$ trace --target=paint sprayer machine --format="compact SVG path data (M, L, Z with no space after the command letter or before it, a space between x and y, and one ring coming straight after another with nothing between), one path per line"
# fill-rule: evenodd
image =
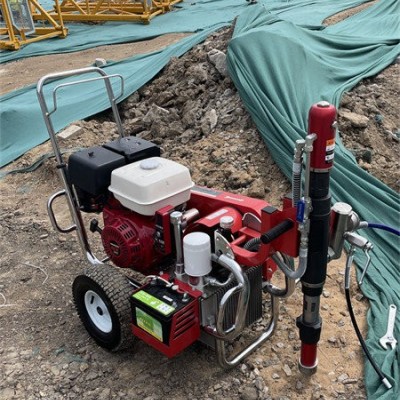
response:
M122 93L124 84L120 76L107 74L99 68L91 67L47 75L38 81L37 92L64 188L49 198L48 211L53 226L60 233L76 232L83 251L89 263L84 273L76 277L73 283L73 297L79 316L88 332L99 345L111 351L121 348L132 337L139 338L168 357L173 357L198 340L215 350L219 363L226 368L235 366L265 342L273 333L278 320L279 299L290 296L300 280L304 298L302 314L296 320L301 339L300 370L312 374L317 368L317 346L321 334L320 300L326 276L327 262L340 257L346 240L354 253L355 247L364 251L368 259L372 244L355 232L361 222L348 204L338 203L331 208L329 188L330 170L333 166L336 128L336 108L324 100L312 106L309 113L308 135L295 143L293 166L293 189L291 195L284 198L282 208L278 209L263 200L194 185L187 167L160 156L160 148L151 142L132 136L124 136L111 79L120 80ZM101 145L74 152L64 162L50 116L57 108L56 95L59 88L95 80L104 82L118 128L119 138ZM236 353L229 344L238 339L244 330L262 318L266 308L271 321ZM62 196L67 199L73 222L69 228L60 227L55 214L54 201ZM55 80L89 73L91 77L61 84L53 89L53 109L49 111L43 92L45 84ZM106 257L100 260L93 254L84 225L84 218L91 232L100 236ZM284 281L278 286L271 282L277 269L284 273ZM134 274L123 273L124 268L134 270ZM87 217L99 215L101 220Z

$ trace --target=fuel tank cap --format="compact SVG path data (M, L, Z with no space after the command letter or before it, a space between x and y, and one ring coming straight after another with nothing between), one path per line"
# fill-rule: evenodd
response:
M146 159L141 161L140 166L141 169L146 170L152 170L158 168L160 165L160 161L154 158L149 158L151 159Z

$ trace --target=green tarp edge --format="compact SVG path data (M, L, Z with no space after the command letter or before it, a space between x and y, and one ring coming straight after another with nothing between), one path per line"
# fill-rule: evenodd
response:
M279 18L260 5L238 17L233 37L228 49L228 66L232 79L274 159L288 178L291 174L291 157L295 141L306 136L308 111L311 105L320 100L327 100L338 107L343 92L350 89L362 79L376 74L394 61L400 52L397 10L399 2L387 0L341 23L320 31L309 30ZM377 340L386 333L388 305L394 302L400 310L400 292L399 239L385 231L362 231L374 245L371 264L361 289L370 301L371 307L368 313L368 348L393 386L392 390L386 391L368 361L365 365L365 383L369 399L400 399L400 377L399 373L400 357L398 350L383 350ZM341 201L349 203L362 219L398 227L399 223L399 198L398 194L360 168L352 156L338 140L332 177L331 191L334 202ZM358 266L365 264L366 259L359 255L356 260ZM398 312L395 335L399 336L400 316Z
M0 154L0 166L4 166L35 146L45 141L49 138L40 109L36 93L36 84L10 93L1 98L0 125L1 129ZM159 51L148 54L137 56L118 62L107 64L103 69L109 74L120 74L124 78L125 86L123 96L118 100L122 101L154 77L168 62L173 57L179 57L197 44L203 41L215 30L222 28L224 23L199 32ZM89 85L61 92L57 95L58 101L58 110L51 118L56 132L74 121L86 118L109 108L110 106L102 83L96 82ZM52 98L52 90L56 85L77 79L70 78L53 82L45 87L45 96L48 100ZM118 86L115 91L118 93Z

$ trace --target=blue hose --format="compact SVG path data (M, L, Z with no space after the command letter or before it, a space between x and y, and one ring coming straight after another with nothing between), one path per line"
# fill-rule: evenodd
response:
M398 236L400 236L400 230L398 230L392 227L381 224L373 223L368 222L368 228L372 228L385 230Z

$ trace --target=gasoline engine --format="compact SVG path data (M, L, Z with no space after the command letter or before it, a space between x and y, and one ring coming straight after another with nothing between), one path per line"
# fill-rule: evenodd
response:
M110 350L117 350L126 338L127 331L168 357L173 357L198 340L215 349L219 363L225 368L236 365L268 339L274 331L278 319L279 299L290 295L300 280L304 297L303 313L297 319L302 344L299 366L304 373L313 373L317 365L317 349L322 323L319 311L319 302L326 275L326 266L329 260L340 257L343 247L345 233L358 227L350 206L339 203L331 214L329 178L334 158L336 122L336 108L323 100L312 106L309 115L309 134L295 143L292 193L284 198L281 209L277 209L266 201L195 185L192 181L189 169L177 162L163 158L159 147L153 143L133 136L124 136L109 75L97 67L45 76L38 82L38 96L65 188L51 197L48 203L49 216L56 230L63 233L76 231L83 251L91 266L73 282L73 294L78 313L90 335L102 346ZM96 72L104 81L120 135L118 139L102 145L80 150L70 155L67 164L62 158L51 121L49 111L43 95L43 85L52 79ZM236 353L229 354L226 344L234 342L244 330L263 318L266 294L270 296L270 321L266 328ZM56 220L53 204L58 197L67 197L74 225L62 229ZM82 214L93 216L88 226L91 232L99 235L107 257L101 260L92 253ZM270 279L279 268L284 274L285 284L278 287ZM136 270L135 278L120 272L126 269ZM364 241L362 247L367 254L371 246Z

